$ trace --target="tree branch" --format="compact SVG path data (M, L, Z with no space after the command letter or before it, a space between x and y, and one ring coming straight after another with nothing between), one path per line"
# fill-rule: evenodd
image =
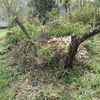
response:
M97 27L90 31L85 33L80 37L78 38L78 42L79 44L83 42L89 38L95 35L100 33L100 26Z
M18 25L21 29L27 38L30 39L30 36L25 28L21 22L19 21L18 17L15 17L14 20Z
M67 68L67 67L71 69L73 68L73 62L78 50L79 45L86 40L91 37L95 35L100 33L100 26L97 27L90 31L85 33L81 36L80 36L78 39L76 35L73 35L71 38L71 44L70 42L69 50L66 56L65 62L65 66L63 67Z

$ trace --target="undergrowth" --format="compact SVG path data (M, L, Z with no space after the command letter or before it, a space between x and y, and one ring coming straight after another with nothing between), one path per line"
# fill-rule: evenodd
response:
M3 100L99 100L100 98L100 57L99 53L100 49L100 43L99 45L100 39L100 37L98 36L94 38L94 41L91 45L91 41L89 42L87 46L90 53L91 53L91 57L89 59L87 64L86 65L76 66L75 67L72 71L66 70L63 69L62 66L52 66L46 69L40 68L38 65L36 68L36 65L32 71L29 71L31 70L22 71L27 67L25 66L19 66L19 64L17 64L7 65L7 64L9 60L7 57L7 49L5 44L3 43L5 42L0 42L0 67L0 99ZM27 65L28 70L29 68L32 65L28 65L30 62L28 61L32 61L34 54L34 49L32 49L33 45L29 43L31 42L22 41L18 41L17 44L18 44L16 48L13 50L18 52L20 58L16 59L21 61L20 59L25 58L28 63L27 64L25 63L25 61L19 62L18 60L19 63ZM51 47L49 46L41 46L41 43L39 46L40 54L44 60L48 61L49 62L50 61L52 56ZM23 48L18 48L21 46ZM22 50L23 52L20 51Z

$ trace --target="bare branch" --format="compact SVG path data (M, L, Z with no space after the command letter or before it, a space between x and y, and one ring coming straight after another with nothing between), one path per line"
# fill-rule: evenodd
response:
M18 17L15 17L14 20L18 25L21 29L27 38L30 39L30 35L29 34L23 25L19 20Z
M80 36L78 39L76 35L74 35L70 38L72 38L71 43L69 47L69 50L66 56L65 65L64 67L67 68L67 67L72 69L73 67L73 63L75 56L77 53L79 45L86 40L91 37L95 35L100 33L100 26L97 27L90 31L85 33L81 36Z

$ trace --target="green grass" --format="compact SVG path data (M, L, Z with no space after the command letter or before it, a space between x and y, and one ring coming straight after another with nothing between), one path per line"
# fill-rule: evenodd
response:
M6 32L0 32L0 40L1 38L0 44L0 100L12 100L12 96L13 98L12 94L13 94L10 88L10 82L11 82L13 77L15 73L15 70L13 68L9 67L6 66L6 60L4 58L4 54L6 53L6 49L5 45L1 42L2 41L2 37L3 39L6 35Z
M0 43L0 100L11 100L12 96L12 92L10 88L10 83L15 73L14 69L6 66L6 60L4 59L4 55L6 52L6 48L4 44L2 43ZM4 32L0 33L0 38L2 39L6 34L7 33Z
M83 66L79 66L66 74L60 79L59 76L62 76L63 72L61 69L62 68L57 68L41 71L40 69L36 71L33 72L31 77L30 72L28 72L24 73L20 72L19 66L18 68L13 66L7 66L7 64L6 64L8 60L6 62L5 55L6 57L5 53L1 55L0 56L0 100L43 100L47 98L49 99L47 100L100 100L100 52L100 41L99 37L95 37L94 39L93 48L90 48L92 53L91 58L89 59L87 64ZM6 52L6 47L4 44L0 43L0 52ZM0 39L1 38L6 36L6 33L1 33L0 35ZM15 90L18 90L18 96L15 97ZM15 88L11 85L14 84L15 86ZM30 86L33 86L33 88L30 88ZM26 81L29 80L29 82ZM29 90L26 89L29 88Z
M70 71L68 75L66 75L66 77L64 79L64 83L74 88L76 95L77 100L90 100L94 98L98 98L95 100L99 100L100 98L100 75L97 73L91 73L90 71L84 70L84 72L81 72L81 70L73 70L71 73Z
M3 61L0 57L0 100L6 100L11 97L10 91L11 92L10 90L9 83L11 79L11 78L12 74L11 76L12 72L11 69L10 69L6 67L5 68L5 63L6 63L4 59Z
M12 84L17 84L17 81L19 83L25 79L25 74L22 73L21 75L17 70L18 70L15 65L15 67L11 66L13 67L9 66L7 66L6 61L4 58L1 58L5 55L1 55L3 56L0 56L0 100L13 100L14 96L14 91L13 93L14 90Z
M98 36L94 37L92 41L93 41L90 47L91 49L90 48L91 54L90 59L88 61L86 67L91 70L95 72L100 73L100 35L96 35Z
M6 47L2 46L0 48L0 55L2 55L7 52L7 51Z
M6 30L5 32L1 31L0 32L0 37L5 37L6 35Z
M91 56L89 60L88 60L86 65L82 66L79 67L79 68L72 70L74 71L69 72L68 75L66 75L64 79L64 83L68 84L74 87L75 89L76 94L77 94L76 98L78 98L75 100L100 100L100 38L99 36L95 36L97 37L94 37L94 41L90 47L91 52ZM81 70L80 68L81 67Z

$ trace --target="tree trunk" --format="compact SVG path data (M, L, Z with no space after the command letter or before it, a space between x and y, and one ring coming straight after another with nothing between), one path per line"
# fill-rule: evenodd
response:
M26 42L27 40L28 42L32 43L32 46L34 46L35 54L36 57L37 55L37 47L35 43L31 38L31 37L23 25L19 20L18 17L15 17L14 20L19 26L27 38Z
M69 50L66 57L65 64L65 68L68 67L72 69L74 59L77 52L78 47L79 45L78 44L76 35L73 35L71 38L71 43L69 47Z
M76 35L72 35L71 39L71 43L69 47L69 50L66 57L65 62L65 66L63 67L72 69L73 67L73 62L75 58L75 56L77 53L78 48L80 44L89 38L95 35L100 33L100 26L98 27L97 27L90 31L85 33L81 36L80 36L78 39Z
M28 39L32 39L31 38L29 34L23 25L19 20L18 17L15 17L14 20L19 26L25 35Z

